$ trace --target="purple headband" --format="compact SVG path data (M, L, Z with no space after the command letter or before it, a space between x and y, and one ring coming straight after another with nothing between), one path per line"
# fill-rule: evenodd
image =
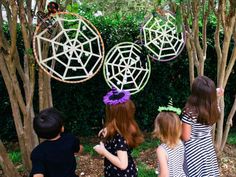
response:
M122 103L124 103L130 99L130 92L128 91L123 90L119 91L114 88L112 88L112 90L107 93L103 98L103 102L107 105L114 105Z

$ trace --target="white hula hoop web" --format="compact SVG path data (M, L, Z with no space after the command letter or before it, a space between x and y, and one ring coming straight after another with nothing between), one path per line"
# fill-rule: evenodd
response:
M138 93L141 89L142 90L148 81L151 71L151 65L147 55L147 57L145 61L141 61L140 55L141 53L141 47L136 44L129 42L124 42L118 44L111 49L106 56L105 59L103 67L103 73L106 81L109 86L110 87L114 87L118 90L124 90L128 91L132 94Z
M144 41L144 46L151 52L150 57L158 61L169 61L174 59L180 54L184 47L186 38L184 27L183 26L182 32L177 32L176 21L175 16L171 13L168 11L164 11L164 15L160 14L154 17L153 15L147 22L146 22L142 28L142 30Z
M60 81L70 83L77 83L85 81L91 78L98 72L102 65L104 57L104 46L103 41L99 32L89 21L82 17L76 14L65 12L60 12L50 15L47 20L51 20L53 24L51 28L43 28L44 24L42 23L36 27L34 36L33 45L35 57L40 67L48 74L54 78Z

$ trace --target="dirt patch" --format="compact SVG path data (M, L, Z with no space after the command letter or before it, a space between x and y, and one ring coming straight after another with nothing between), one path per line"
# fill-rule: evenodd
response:
M83 155L78 158L78 168L76 172L79 176L84 177L99 177L103 176L103 158L101 157L91 157L91 155L85 154L87 155Z
M223 153L219 155L218 160L220 167L221 176L224 177L235 177L236 175L236 146L234 145L226 145Z
M79 166L77 172L77 174L81 177L99 177L103 176L103 158L101 157L93 156L86 154L82 154L79 159L79 163L78 161ZM224 151L220 156L219 154L218 160L220 168L221 177L236 177L236 146L228 145L227 144ZM148 168L152 169L156 169L157 165L156 157L155 152L156 148L152 148L145 151L141 152L139 157L134 161L139 162L141 162L147 165Z
M76 172L80 177L102 177L103 175L103 158L100 156L92 154L84 153L77 157L78 168ZM226 145L226 146L223 153L218 156L218 160L220 168L221 177L236 177L236 146L234 145ZM148 168L152 169L156 169L157 165L156 157L155 152L156 148L151 148L142 152L141 152L139 157L134 160L137 162L141 162L147 165ZM90 138L90 143L95 145L97 143L97 139L91 139L94 140L92 143ZM2 177L3 173L1 169L0 170L0 177ZM28 177L26 174L22 173L22 177Z

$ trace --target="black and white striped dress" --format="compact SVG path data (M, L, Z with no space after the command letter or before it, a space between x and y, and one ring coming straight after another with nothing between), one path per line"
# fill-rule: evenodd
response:
M169 148L166 144L161 144L160 146L165 150L167 155L168 160L167 164L168 162L169 177L186 177L183 167L184 159L184 146L182 142L183 141L180 141L177 146L173 148Z
M211 133L212 129L212 126L207 125L203 125L197 122L196 116L194 116L190 111L189 113L183 112L182 117L182 121L187 124L191 125L191 131L190 140L184 143L185 147L185 162L184 169L186 173L189 177L216 177L220 176L219 173L218 165L216 155L213 144L212 139Z

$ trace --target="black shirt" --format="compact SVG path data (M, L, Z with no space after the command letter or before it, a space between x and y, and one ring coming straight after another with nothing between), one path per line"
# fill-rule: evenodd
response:
M79 151L80 147L80 141L76 137L71 134L68 134L62 133L60 138L56 140L51 141L47 140L38 145L32 152L31 154L32 166L31 177L35 174L42 174L46 177L77 177L75 173L76 167L76 160L74 154L75 153Z

